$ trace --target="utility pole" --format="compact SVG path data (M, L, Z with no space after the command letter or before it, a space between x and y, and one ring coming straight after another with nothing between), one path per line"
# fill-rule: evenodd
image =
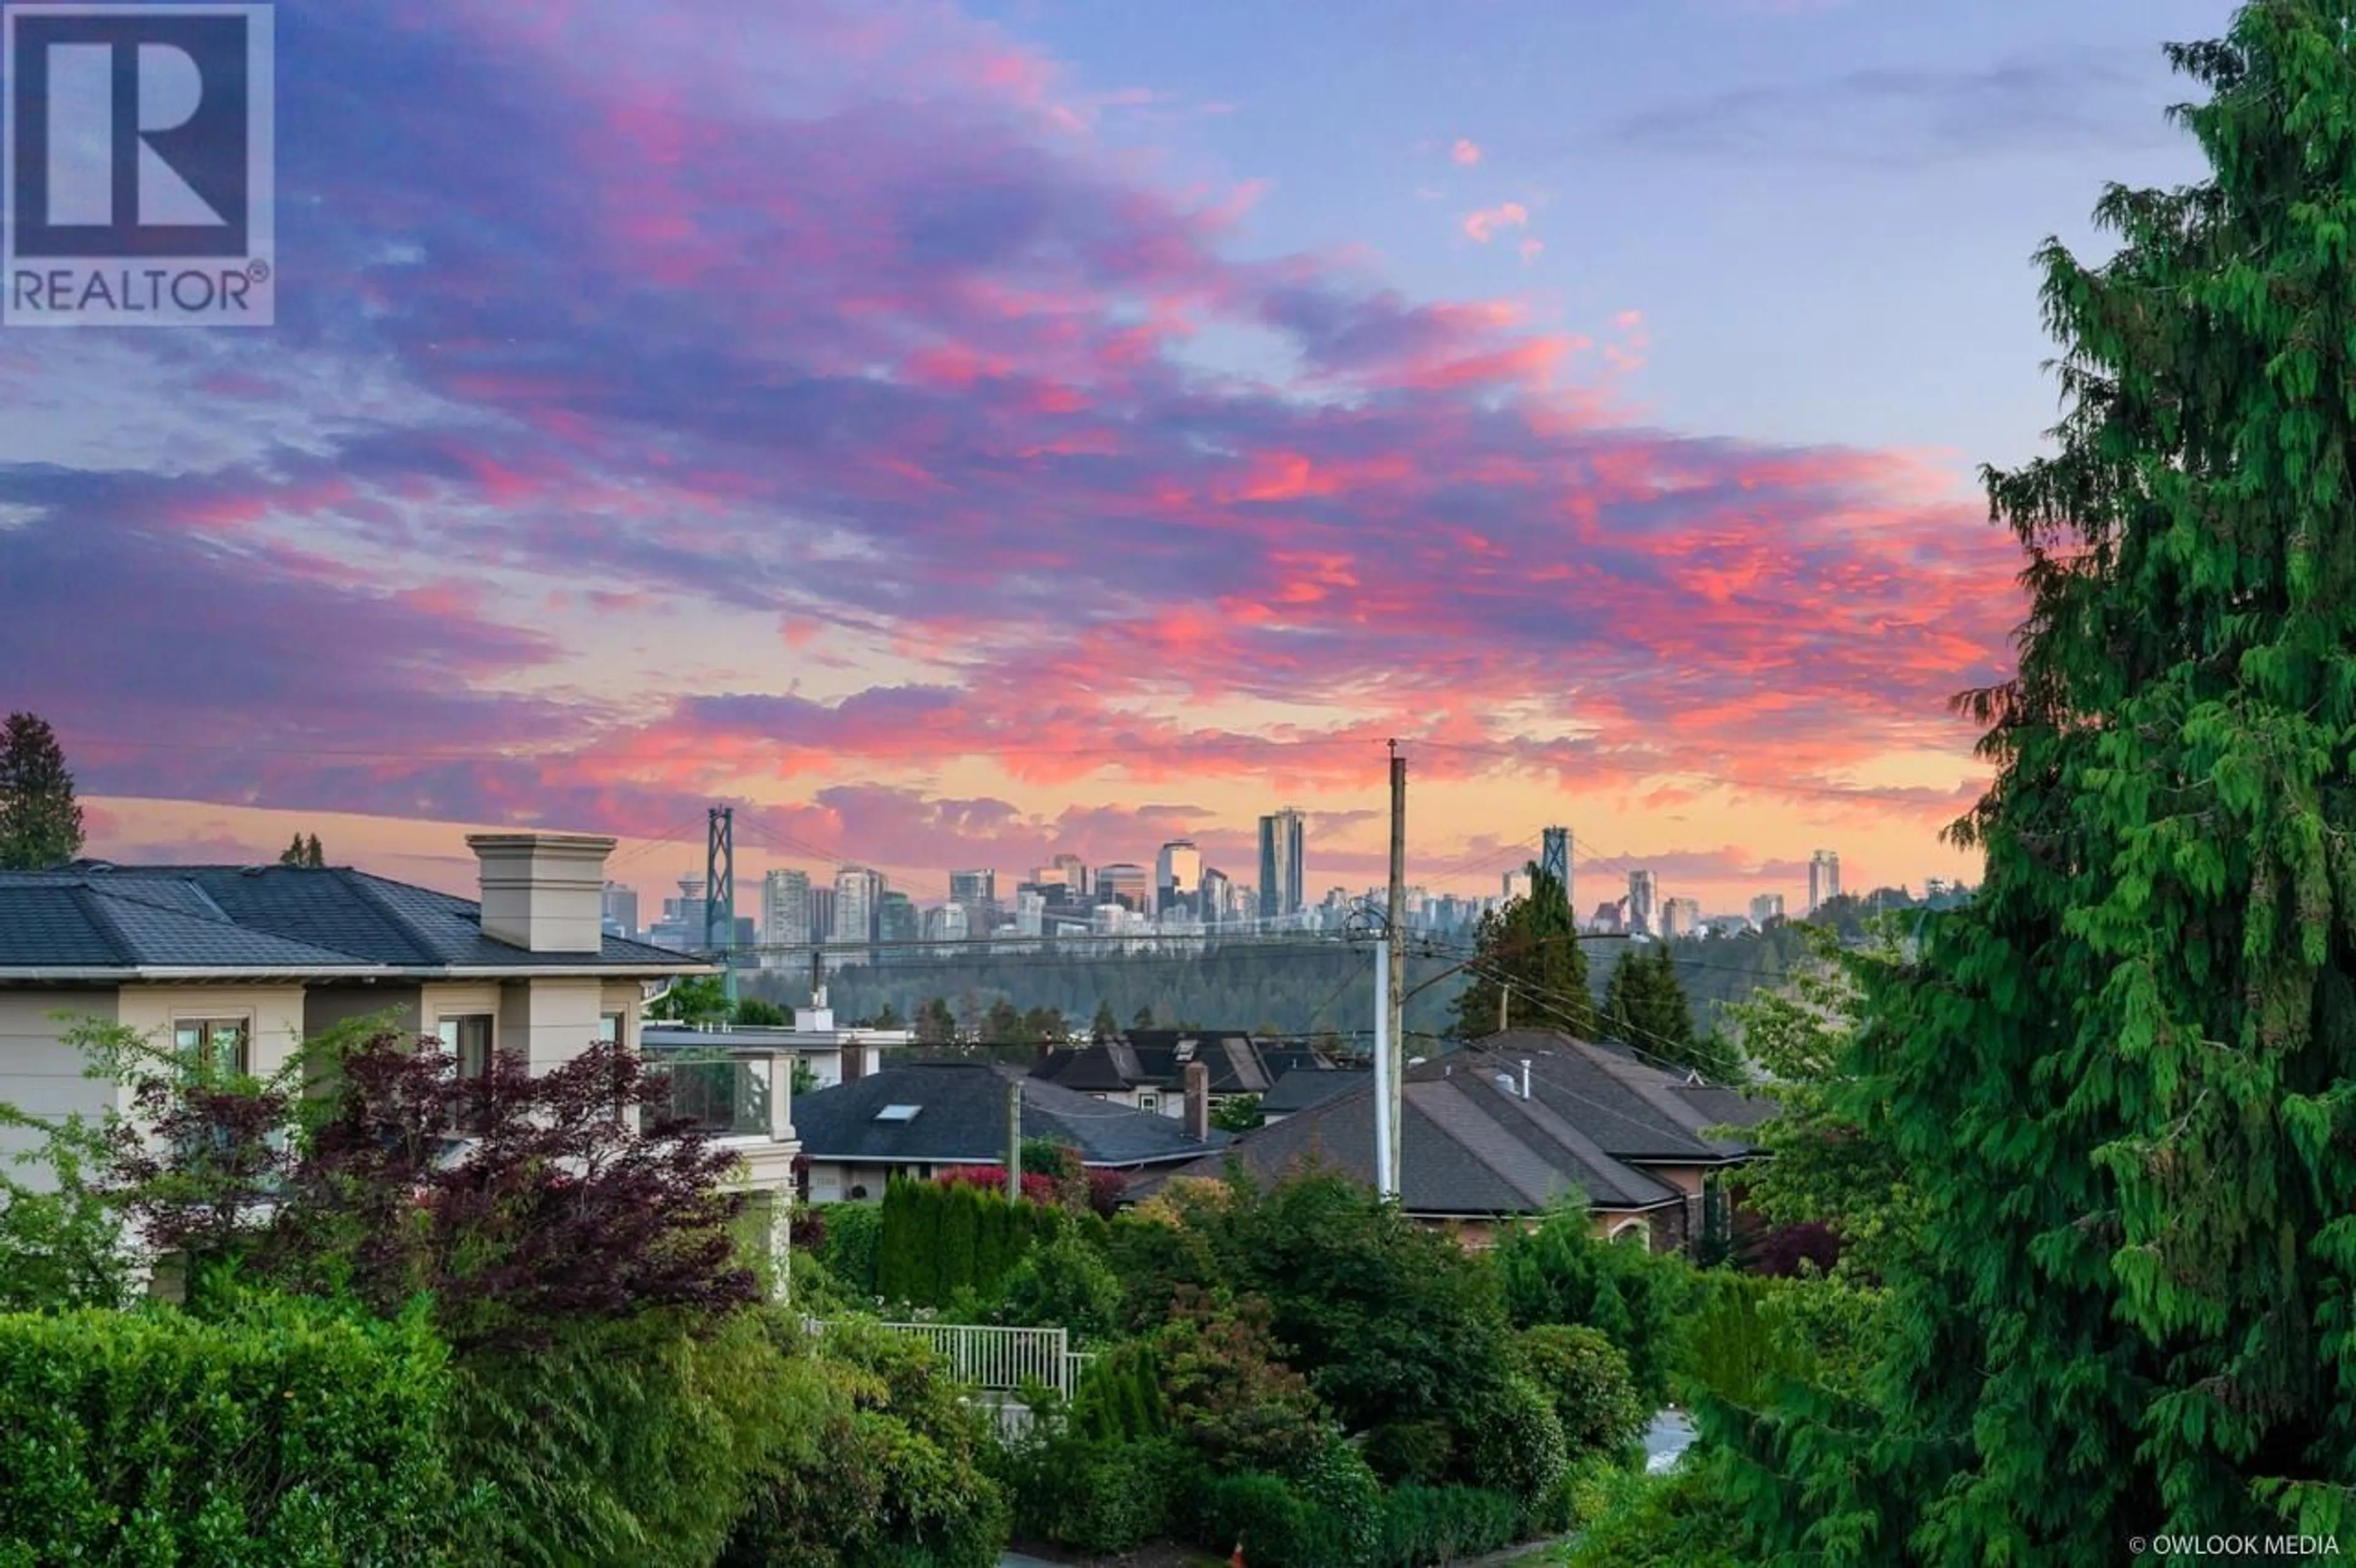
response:
M1389 940L1385 1011L1387 1033L1386 1044L1389 1064L1387 1136L1389 1174L1395 1197L1403 1186L1402 1149L1404 1049L1403 1013L1406 947L1404 883L1406 789L1406 763L1395 739L1389 741L1390 820L1387 909L1386 933Z
M1023 1195L1021 1146L1022 1142L1021 1119L1023 1080L1017 1076L1009 1085L1006 1112L1007 1117L1007 1196L1010 1200L1019 1201Z
M1375 1083L1375 1170L1377 1197L1387 1200L1398 1194L1393 1160L1390 1033L1391 980L1388 955L1394 944L1387 928L1384 935L1376 942L1374 971L1374 1025L1373 1055Z

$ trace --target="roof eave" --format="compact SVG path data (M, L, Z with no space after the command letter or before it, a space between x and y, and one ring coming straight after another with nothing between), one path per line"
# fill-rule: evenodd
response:
M717 965L693 964L667 966L633 961L613 964L477 965L156 965L102 967L83 966L0 966L0 984L300 983L325 980L464 980L597 977L625 980L719 973Z

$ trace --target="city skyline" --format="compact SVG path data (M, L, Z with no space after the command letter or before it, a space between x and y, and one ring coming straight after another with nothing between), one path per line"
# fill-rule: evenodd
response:
M1380 886L1355 894L1335 886L1315 905L1304 896L1275 915L1255 888L1236 882L1205 860L1195 839L1164 840L1150 863L1119 859L1095 866L1071 851L1059 851L1017 883L1012 902L998 896L998 868L968 868L947 873L946 892L936 898L918 898L868 865L841 864L827 880L802 868L770 868L760 876L757 928L762 946L778 947L960 939L1004 931L1019 938L1041 936L1051 898L1066 912L1121 905L1138 918L1138 929L1261 928L1308 913L1334 913L1337 899L1351 906L1384 896ZM1785 916L1785 892L1754 887L1725 909L1664 885L1656 869L1638 866L1626 870L1623 893L1580 919L1644 935L1686 936L1725 920L1757 927ZM1502 873L1494 893L1474 894L1408 877L1406 891L1410 911L1445 903L1465 919L1533 893L1532 868L1545 869L1551 855L1570 856L1575 837L1567 827L1544 827L1537 849L1521 866ZM1820 848L1812 853L1801 908L1809 915L1842 894L1838 852ZM683 899L664 903L675 923L700 925L701 877L678 878ZM1259 818L1263 858L1286 840L1280 825L1300 815L1286 809ZM609 880L605 897L610 924L617 904L638 907L636 888ZM819 898L832 899L830 909L869 910L863 923L852 913L839 929L818 914ZM1928 878L1920 885L1919 897L1939 896L1957 886L1949 879ZM887 904L904 908L906 926L886 935L883 912ZM1565 898L1578 917L1574 880L1566 886ZM1290 848L1305 852L1305 838L1294 837ZM1912 883L1876 883L1916 892Z
M719 800L735 806L747 888L772 859L857 859L915 885L937 868L1028 866L1059 844L1102 862L1190 836L1234 879L1262 885L1249 824L1280 798L1305 812L1321 884L1380 880L1387 743L1409 758L1409 863L1435 882L1483 885L1550 819L1580 823L1586 870L1642 865L1722 908L1833 842L1881 882L1977 879L1975 859L1938 839L1987 777L1946 699L2010 671L2020 557L1974 492L1974 465L2037 453L2054 396L2029 257L2048 234L2081 243L2105 180L2169 185L2192 169L2158 40L2211 33L2226 7L2189 0L1900 8L1683 0L1619 12L1511 0L1477 29L1434 7L1358 29L1341 7L1205 5L1110 23L1087 7L936 5L423 7L354 0L284 12L280 199L290 271L270 333L12 333L0 345L0 667L38 672L11 699L56 724L88 804L92 852L129 861L268 859L296 831L397 877L456 888L455 834L529 825L617 835L626 865ZM343 110L392 71L414 112L360 124Z

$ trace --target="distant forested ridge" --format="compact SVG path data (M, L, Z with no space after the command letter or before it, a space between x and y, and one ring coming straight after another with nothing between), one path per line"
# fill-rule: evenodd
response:
M1001 1001L1021 1011L1051 1008L1083 1032L1102 1003L1125 1025L1145 1010L1161 1025L1253 1029L1293 1036L1333 1034L1361 1040L1372 1033L1375 990L1371 946L1292 938L1227 943L1190 955L987 950L947 959L915 954L898 962L846 966L830 979L830 1003L839 1019L872 1019L888 1008L901 1019L913 1019L928 999L938 997L970 1029ZM1744 1000L1759 987L1780 984L1806 953L1798 923L1773 921L1764 930L1676 939L1668 944L1700 1033L1712 1029L1724 1004ZM1860 941L1873 918L1923 907L1901 889L1830 901L1808 923L1833 926L1846 941ZM1463 978L1450 975L1411 998L1405 1013L1410 1037L1444 1035ZM744 995L791 1005L808 1001L808 984L781 972L746 971L740 979ZM1600 1001L1629 938L1599 936L1586 940L1591 990ZM1407 984L1413 990L1457 964L1462 954L1447 950L1410 957ZM1936 903L1950 905L1961 895L1943 895Z

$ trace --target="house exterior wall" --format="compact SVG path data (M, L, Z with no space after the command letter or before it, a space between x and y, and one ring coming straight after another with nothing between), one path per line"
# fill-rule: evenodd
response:
M1650 1176L1678 1191L1685 1200L1676 1211L1663 1211L1655 1217L1655 1250L1687 1250L1704 1229L1704 1199L1710 1169L1700 1166L1647 1165L1641 1167Z
M112 1086L86 1077L81 1051L64 1040L70 1023L52 1015L64 1012L115 1022L119 997L112 988L67 990L0 990L0 1098L28 1115L54 1120L75 1113L95 1119L114 1103ZM0 1160L40 1147L40 1136L27 1130L0 1126ZM45 1188L50 1183L45 1167L16 1167L11 1175L29 1187Z
M605 984L597 978L575 979L535 978L528 981L509 981L503 986L500 1050L522 1053L535 1072L543 1072L580 1056L596 1041L605 1008Z
M881 1201L891 1176L896 1173L929 1180L937 1169L948 1168L948 1165L926 1162L894 1165L869 1162L828 1161L813 1159L809 1168L811 1202L816 1203L844 1201Z
M422 987L414 984L322 984L307 988L305 997L305 1029L313 1039L341 1023L382 1013L391 1014L391 1027L405 1034L422 1033L420 1016Z
M160 1045L169 1047L176 1025L184 1021L243 1019L250 1027L249 1069L255 1076L268 1078L297 1055L305 1040L305 997L301 985L188 984L128 986L119 992L117 1021Z
M1669 1251L1681 1249L1686 1233L1682 1206L1672 1205L1643 1211L1607 1210L1590 1212L1591 1231L1598 1239L1612 1240L1624 1235L1632 1228L1643 1230L1653 1251ZM1538 1215L1478 1219L1437 1215L1410 1215L1417 1223L1445 1233L1470 1251L1488 1251L1515 1232L1533 1232L1542 1221Z

